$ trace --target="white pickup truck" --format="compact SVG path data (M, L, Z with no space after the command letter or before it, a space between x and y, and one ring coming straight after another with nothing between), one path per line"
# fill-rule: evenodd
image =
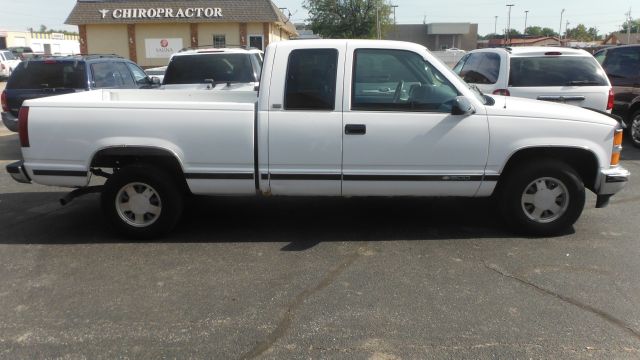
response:
M124 90L101 90L26 101L20 112L19 133L24 160L7 166L7 171L18 181L76 188L62 202L84 193L100 190L104 213L119 231L133 237L154 237L170 231L179 220L185 195L384 196L467 197L495 197L504 216L519 231L541 235L554 234L571 226L579 217L585 203L585 188L597 194L597 207L601 207L628 182L629 172L619 165L622 137L622 127L610 115L572 106L518 98L484 95L468 85L420 45L401 42L354 40L281 41L268 46L258 95L254 92L228 92ZM91 175L107 177L103 186L89 187Z

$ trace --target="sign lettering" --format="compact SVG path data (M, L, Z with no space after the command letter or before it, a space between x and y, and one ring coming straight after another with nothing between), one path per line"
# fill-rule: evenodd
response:
M118 8L113 10L106 9L98 10L102 19L106 19L109 15L114 19L147 19L192 18L223 18L222 8L179 8L175 11L171 8Z

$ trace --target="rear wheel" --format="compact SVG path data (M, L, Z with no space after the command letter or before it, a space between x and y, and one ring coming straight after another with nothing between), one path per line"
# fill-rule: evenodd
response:
M630 138L634 146L639 147L640 147L640 110L638 111L637 111L631 116L629 124L629 130Z
M506 182L502 187L500 197L500 205L503 216L512 227L518 232L536 235L555 235L567 229L577 221L584 207L585 199L585 191L584 186L578 174L569 165L556 161L549 160L513 169L505 180Z
M131 165L115 172L106 182L101 198L102 208L104 213L118 232L126 236L136 238L151 238L163 235L172 230L179 220L183 207L183 201L182 188L174 178L167 173L156 167L148 165Z

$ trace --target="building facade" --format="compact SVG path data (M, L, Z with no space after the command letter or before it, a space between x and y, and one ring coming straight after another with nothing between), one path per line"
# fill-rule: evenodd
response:
M51 55L65 55L76 54L80 52L79 39L79 35L58 33L40 32L0 31L0 49L5 49L9 47L30 47L35 53Z
M248 46L263 49L271 42L290 39L296 35L295 27L270 0L245 0L241 1L213 0L170 1L164 0L102 0L78 0L65 23L79 27L81 53L102 53L117 54L136 62L145 67L150 67L166 65L170 56L182 48L203 46L226 47Z
M392 25L385 35L385 39L394 40L407 41L417 43L423 45L432 51L444 50L454 48L465 50L471 50L476 48L478 37L478 24L466 23L432 23L428 24L402 24Z

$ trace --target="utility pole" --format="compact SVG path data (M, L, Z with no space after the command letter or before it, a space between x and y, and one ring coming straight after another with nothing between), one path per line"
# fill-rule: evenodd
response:
M529 10L525 10L525 24L524 28L523 35L526 35L527 29L527 24L528 14Z
M397 5L390 5L393 10L393 14L394 28L394 40L397 40L397 34L396 17L396 8L399 6Z
M379 10L377 6L376 9L376 25L377 39L379 39L381 38L380 29L379 14Z
M510 30L511 30L510 26L510 22L511 8L515 5L513 4L509 4L505 5L508 7L508 16L507 33L506 35L505 46L508 42L509 44L510 36Z
M498 16L495 16L494 29L494 39L497 35L497 24Z
M561 33L562 27L562 23L563 15L565 11L564 7L561 12L560 21L560 25L558 35L559 33L559 39L562 39L562 31Z
M630 43L631 25L632 27L631 20L632 22L631 13L631 7L627 13L626 12L627 18L627 45L631 44Z
M566 21L565 30L565 40L568 39L568 28L569 30L568 26L570 25L570 22L568 21Z

